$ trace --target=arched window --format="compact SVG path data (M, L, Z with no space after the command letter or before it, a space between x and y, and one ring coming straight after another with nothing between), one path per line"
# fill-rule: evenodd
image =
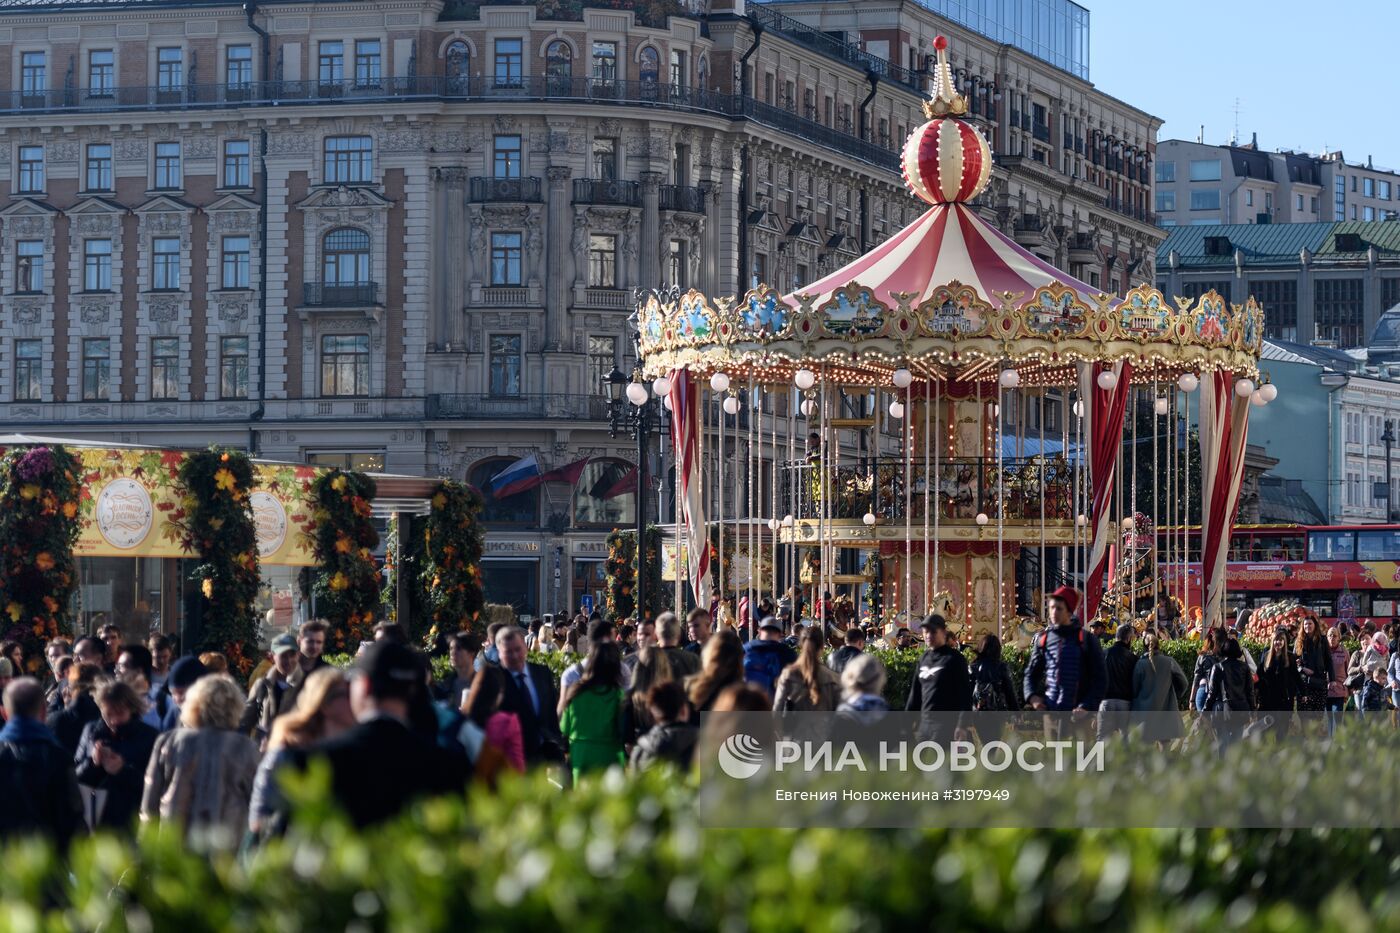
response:
M324 238L322 283L328 288L364 287L370 283L370 237L365 231L354 228L344 227L330 230Z
M513 458L495 458L478 462L469 472L468 481L481 492L485 503L480 517L484 523L513 525L536 526L539 521L539 487L534 488L499 499L492 495L490 489L491 480L514 462Z
M653 46L644 46L640 53L639 62L639 78L642 88L643 95L652 96L656 95L659 78L659 54Z
M445 73L448 80L449 90L453 93L465 93L470 73L470 50L465 41L455 40L447 46L445 57Z
M567 94L571 86L573 54L572 47L564 40L555 40L546 47L546 74L549 84L550 92L554 94Z
M709 65L707 56L701 56L697 64L697 87L699 91L704 92L709 90Z
M632 464L619 460L594 460L586 466L574 491L573 510L574 526L579 527L595 526L612 527L629 527L636 522L636 489L637 473Z

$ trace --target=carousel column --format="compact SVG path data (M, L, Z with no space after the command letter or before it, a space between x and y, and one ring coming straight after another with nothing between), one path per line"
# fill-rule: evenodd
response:
M437 331L434 342L448 344L455 348L463 347L466 342L464 310L467 304L467 283L472 255L468 247L466 214L467 194L466 188L467 178L466 170L458 166L438 169L438 199L442 220L437 232L437 260L440 264L438 283L438 306L434 321Z
M566 187L572 171L569 166L552 166L546 169L549 187L548 202L548 264L546 290L546 348L557 351L563 348L567 341L566 312L573 275L569 274L571 254L569 232L572 226L568 214L569 202Z
M640 232L641 241L639 250L640 260L637 285L644 289L656 288L660 283L659 239L660 235L659 204L659 190L662 174L654 172L642 172L641 179L642 210Z

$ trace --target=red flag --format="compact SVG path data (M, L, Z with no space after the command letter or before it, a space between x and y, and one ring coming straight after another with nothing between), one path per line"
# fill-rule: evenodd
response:
M545 473L540 477L539 482L555 482L566 483L572 486L577 484L585 467L590 461L592 457L586 457L567 465Z
M606 500L635 491L637 480L637 468L634 466L599 498Z

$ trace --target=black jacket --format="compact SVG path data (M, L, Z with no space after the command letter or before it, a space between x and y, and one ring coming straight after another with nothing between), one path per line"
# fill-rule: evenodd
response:
M1256 696L1258 709L1268 711L1292 711L1297 699L1301 694L1301 679L1296 666L1288 657L1281 655L1272 664L1268 663L1271 659L1267 654L1258 661L1258 681L1256 687Z
M270 735L271 724L282 709L282 699L285 694L293 689L288 682L283 682L276 668L272 666L264 676L255 681L249 691L243 712L237 728L239 732L258 738Z
M106 800L96 824L100 826L122 829L129 828L139 814L147 768L154 744L159 734L158 730L142 721L133 719L116 732L110 729L104 720L99 718L84 727L74 759L78 784L107 792ZM99 740L123 758L123 767L115 774L110 774L93 760L93 747Z
M1133 676L1138 657L1132 650L1131 646L1115 640L1105 653L1106 682L1104 699L1131 701L1135 695Z
M9 725L0 732L0 841L26 835L42 835L65 848L82 824L82 805L70 754L59 745L44 726L36 721L27 721L35 735L27 738L18 737Z
M1209 677L1205 707L1207 711L1248 712L1254 709L1254 693L1252 675L1247 664L1241 659L1223 659L1212 668Z
M668 762L682 769L688 769L691 763L699 730L689 722L654 726L639 738L632 752L630 762L633 770L643 770L654 765Z
M470 772L465 757L424 741L402 722L392 717L381 716L360 723L344 733L295 752L290 760L294 766L304 768L309 760L324 759L331 765L333 796L358 828L393 818L417 797L458 792L465 787Z
M960 651L948 645L939 648L926 650L920 659L913 678L906 706L907 711L936 712L959 712L972 710L972 691L968 664Z
M70 763L77 751L84 727L89 723L100 718L100 712L95 701L89 694L84 693L79 695L76 701L48 717L47 724L57 742L65 749Z
M538 697L539 707L538 714L530 701L529 693L520 686L514 672L501 668L506 678L506 688L501 707L502 711L515 713L520 719L525 756L528 764L562 761L564 746L558 718L558 695L551 672L546 666L528 661L524 673L533 682Z
M1009 667L1003 660L983 660L979 658L973 661L969 669L969 676L974 693L978 684L985 684L1001 692L1002 698L1001 710L1010 711L1020 710L1020 704Z
M845 666L856 657L863 653L862 649L849 645L843 645L831 653L827 663L831 670L839 676L843 671Z

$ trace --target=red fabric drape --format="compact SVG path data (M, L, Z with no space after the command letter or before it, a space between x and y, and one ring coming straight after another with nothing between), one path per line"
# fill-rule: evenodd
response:
M1229 371L1216 371L1201 380L1200 445L1202 460L1202 543L1203 618L1207 626L1222 625L1228 543L1232 534L1242 483L1250 401L1235 394L1235 376Z
M689 576L696 605L706 607L710 606L710 544L708 538L700 480L701 442L699 400L700 393L689 371L680 370L670 373L671 388L670 392L672 436L680 482L680 503L685 531Z
M1094 531L1085 580L1085 598L1081 618L1091 620L1098 610L1104 590L1104 578L1109 558L1108 547L1112 534L1110 510L1114 485L1114 467L1121 453L1123 425L1132 372L1131 363L1124 361L1112 366L1101 362L1081 367L1080 398L1087 401L1090 471L1091 505L1090 526ZM1102 390L1096 382L1102 372L1114 372L1118 381L1112 390Z

